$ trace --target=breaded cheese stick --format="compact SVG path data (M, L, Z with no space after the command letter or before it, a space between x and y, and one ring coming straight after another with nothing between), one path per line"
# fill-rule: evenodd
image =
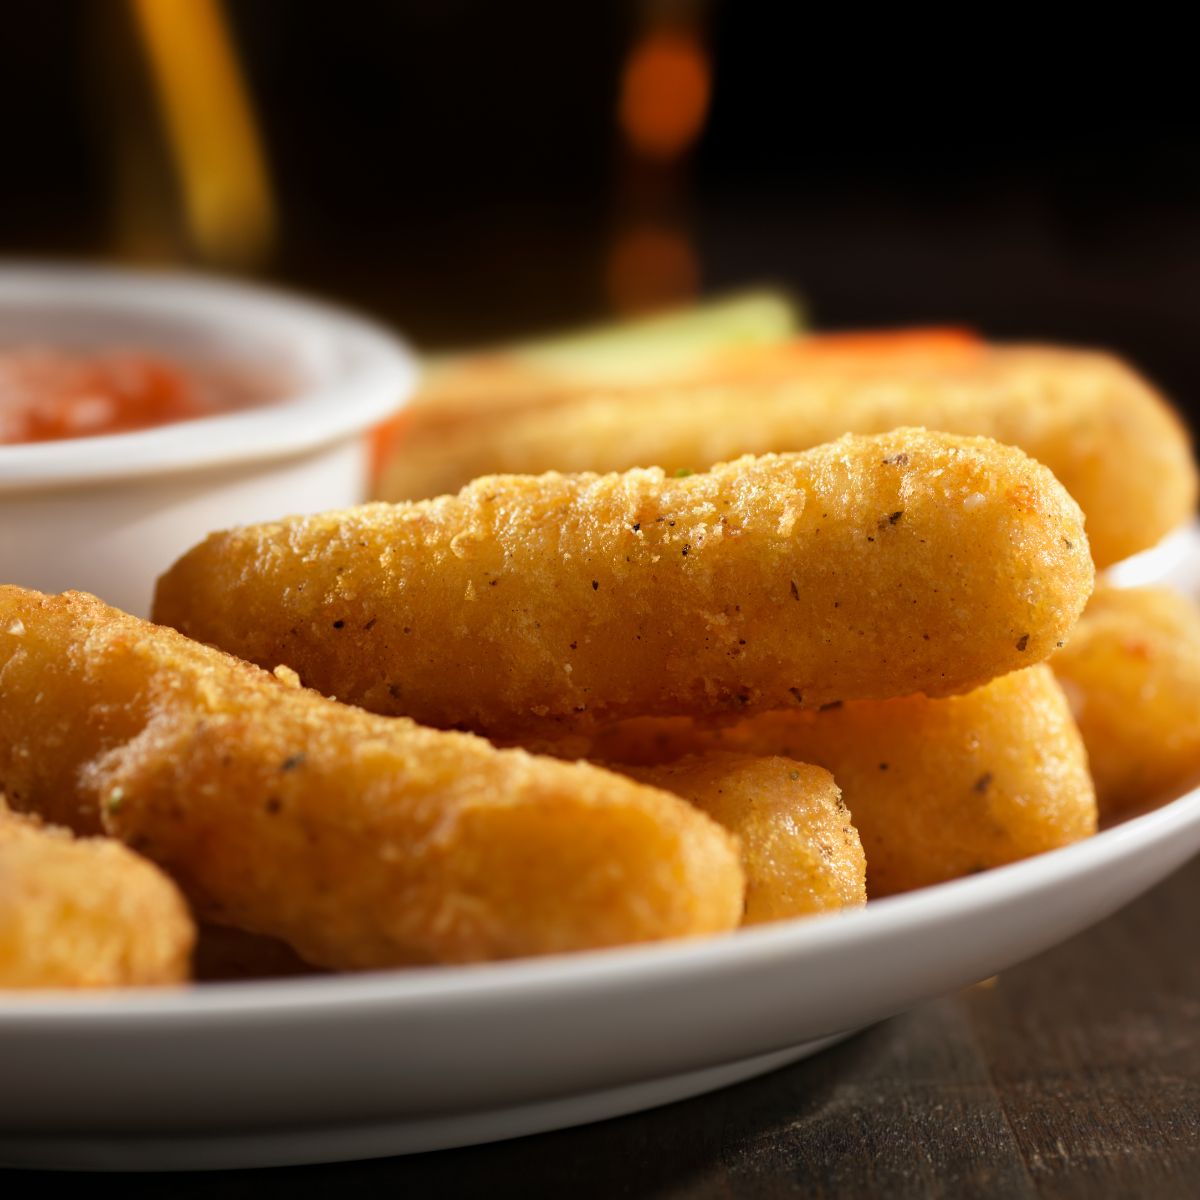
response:
M956 358L885 355L877 361L868 353L858 365L845 357L796 354L787 372L663 388L603 392L489 417L484 412L452 426L419 413L412 416L377 492L387 500L417 499L454 491L473 478L500 472L621 471L638 466L701 470L743 454L805 450L849 432L871 434L907 424L990 438L1019 447L1051 469L1085 511L1095 561L1102 568L1155 543L1190 517L1196 507L1197 475L1185 427L1160 395L1120 359L1103 353L1037 346L995 346Z
M114 840L98 838L75 840L68 831L47 826L8 811L0 797L0 989L47 988L100 988L181 983L187 979L195 930L185 904L176 887L159 870Z
M1173 792L1200 781L1200 613L1193 602L1164 588L1104 589L1096 593L1066 645L1050 662L1067 694L1086 745L1102 817L1113 817L1169 796Z
M850 437L803 454L743 459L684 479L649 470L606 476L500 477L476 481L458 496L401 506L375 505L214 534L176 563L158 584L155 619L261 665L288 664L309 686L369 710L504 736L643 715L746 713L912 693L949 695L1048 656L1072 626L1091 589L1093 570L1078 508L1047 470L1018 451L986 440L902 430L871 438Z
M561 743L567 754L619 764L637 764L635 776L683 756L707 756L723 750L743 755L780 755L820 764L832 772L865 848L869 895L881 896L951 879L1061 846L1093 833L1097 822L1096 800L1080 735L1050 668L1044 664L1000 678L966 695L932 700L917 695L881 702L851 702L814 713L768 713L716 730L682 718L620 722L589 737L575 736ZM559 752L550 742L546 752Z
M1042 665L1002 677L966 695L934 700L916 696L887 701L850 703L819 713L768 714L719 733L719 744L743 753L785 755L827 767L840 787L866 853L868 890L872 898L902 892L1002 865L1082 839L1096 831L1097 809L1083 744L1064 696L1049 667Z
M0 769L20 764L22 806L36 810L45 799L37 766L49 751L72 759L77 803L100 810L105 828L163 867L181 884L202 918L283 939L312 964L344 970L426 962L470 962L719 932L737 926L744 902L736 844L719 826L680 799L591 766L539 759L519 751L499 751L473 736L435 732L342 706L76 592L53 597L0 586ZM60 681L52 711L39 700L44 669L51 658L59 663ZM45 777L57 781L67 773L60 762Z
M818 767L776 756L759 757L716 751L655 767L618 767L622 772L641 781L685 797L738 837L746 880L745 926L858 906L866 903L866 866L862 844L832 775Z
M799 369L885 370L898 366L933 368L963 366L988 351L986 345L976 333L959 327L918 327L800 335L774 340L727 345L707 353L663 356L647 361L636 355L616 354L568 369L557 355L530 358L521 353L483 352L448 361L426 370L410 403L403 410L404 439L418 439L423 450L436 450L435 436L479 421L579 402L599 395L639 397L673 388L736 384L743 381L786 380Z

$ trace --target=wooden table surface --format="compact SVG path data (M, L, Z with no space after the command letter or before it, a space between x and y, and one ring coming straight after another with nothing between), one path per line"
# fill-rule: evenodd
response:
M712 1095L587 1127L475 1148L337 1166L182 1176L56 1177L89 1193L100 1182L125 1196L205 1197L456 1197L969 1197L1200 1198L1200 857L1148 895L1101 925L995 980L890 1020L811 1060ZM30 1173L0 1173L0 1194L25 1195L57 1181Z

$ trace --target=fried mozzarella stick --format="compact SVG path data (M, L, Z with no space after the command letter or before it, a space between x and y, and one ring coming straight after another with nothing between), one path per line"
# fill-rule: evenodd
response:
M821 768L777 756L760 757L717 751L654 767L616 767L640 781L684 797L738 837L746 879L746 903L743 924L749 925L859 906L866 903L866 865L862 844L833 777Z
M743 454L805 450L847 433L874 434L906 424L989 438L1017 446L1050 468L1084 510L1095 561L1101 568L1152 545L1192 516L1197 502L1197 473L1185 427L1162 397L1120 359L1103 353L1032 346L984 347L951 355L839 355L796 353L785 369L721 381L642 390L613 390L490 417L484 411L450 426L433 412L415 411L380 482L379 495L388 500L417 499L453 491L475 477L503 472L622 471L639 466L700 470Z
M1095 595L1063 649L1050 661L1071 703L1088 752L1102 816L1113 817L1158 800L1200 780L1200 611L1193 602L1169 590L1156 588L1102 589Z
M618 723L590 737L575 736L546 751L614 763L638 777L652 778L656 769L683 756L711 756L723 751L741 755L779 755L819 764L832 772L866 853L868 894L881 896L941 882L1068 844L1095 832L1098 810L1083 745L1063 694L1050 669L1044 664L1000 678L966 695L933 700L920 696L848 703L817 712L763 714L723 729L709 729L685 719L647 719Z
M101 838L76 840L70 833L9 812L0 797L0 988L99 988L180 983L187 980L195 930L184 901L175 886L159 870L116 841Z
M745 889L733 838L683 800L588 765L542 760L519 751L499 751L471 735L442 733L342 706L75 592L56 597L0 586L0 778L17 768L23 807L37 809L45 799L38 767L50 753L73 761L47 769L46 781L74 775L76 803L100 811L105 828L166 869L181 884L201 918L280 938L312 964L344 970L428 962L464 962L566 951L729 930L740 920ZM53 698L43 694L46 669L58 666Z
M744 713L922 692L938 696L970 689L993 676L1046 658L1072 626L1091 589L1093 571L1079 509L1047 470L1017 450L988 441L904 429L880 437L851 437L800 455L747 458L683 479L655 469L605 476L498 477L476 481L457 496L400 506L374 505L215 534L183 557L158 583L155 619L268 668L286 663L312 688L372 711L505 736L643 715Z
M1044 664L1000 678L967 695L934 700L916 696L881 702L850 703L819 713L767 714L720 733L720 744L743 753L784 755L825 766L839 785L866 854L868 891L874 897L902 892L995 867L1071 843L1096 832L1096 802L1083 744L1064 696L1049 667Z

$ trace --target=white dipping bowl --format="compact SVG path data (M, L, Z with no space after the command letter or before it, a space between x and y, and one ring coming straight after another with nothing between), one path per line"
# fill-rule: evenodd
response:
M155 579L181 554L212 530L359 503L367 496L369 465L366 431L407 403L416 381L415 359L398 340L369 322L332 307L266 290L199 276L42 266L0 268L0 350L30 343L69 349L138 348L181 359L266 370L289 383L281 397L254 407L128 433L0 447L0 581L46 591L85 590L137 616L149 613Z

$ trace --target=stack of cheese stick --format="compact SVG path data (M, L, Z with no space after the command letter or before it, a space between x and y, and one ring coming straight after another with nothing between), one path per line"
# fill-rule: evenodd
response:
M441 373L406 415L382 470L378 491L385 500L422 498L456 490L472 478L497 472L620 471L639 466L660 466L669 472L700 469L747 454L805 450L849 432L871 434L906 425L988 437L1019 447L1051 469L1085 511L1094 560L1101 569L1153 544L1193 515L1197 496L1196 474L1186 430L1162 397L1129 366L1110 354L1037 345L990 345L964 331L936 329L877 334L804 337L766 349L727 355L692 372L676 372L653 387L550 380L530 366L524 393L511 384L493 401L478 378L484 370L499 371L510 381L518 366L471 363Z
M174 932L163 945L188 947L176 887L198 920L278 940L312 966L337 970L483 961L729 932L742 925L857 907L866 900L966 875L1070 843L1095 831L1099 810L1087 757L1095 735L1113 750L1095 781L1107 813L1182 783L1200 762L1200 738L1175 737L1158 775L1130 770L1111 731L1122 687L1157 687L1177 713L1200 699L1200 617L1172 598L1132 600L1153 613L1151 647L1190 637L1192 664L1141 654L1139 679L1099 661L1120 633L1124 599L1102 592L1082 620L1095 574L1081 507L1050 470L1020 449L988 438L902 427L686 471L652 465L606 474L487 475L437 499L385 503L212 534L159 580L152 625L75 592L56 597L0 586L0 788L12 808L76 832L119 839L125 859L94 870L142 869L163 883L158 909L110 912L115 942L135 923ZM29 947L3 935L14 900L0 840L0 986L171 981L173 959L121 973L42 971ZM950 334L896 356L912 369L975 344ZM1104 535L1113 555L1131 548L1128 519ZM1166 516L1147 511L1141 541L1154 541ZM742 372L757 388L778 366Z

